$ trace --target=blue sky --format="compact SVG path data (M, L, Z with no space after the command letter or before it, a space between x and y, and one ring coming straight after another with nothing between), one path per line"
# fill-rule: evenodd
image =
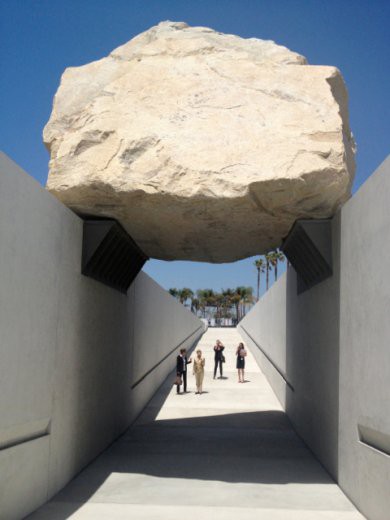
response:
M354 190L358 188L389 153L390 117L388 100L390 89L390 38L389 34L390 2L379 0L199 0L192 1L179 0L0 0L0 148L42 184L46 182L48 155L42 143L42 129L49 117L53 98L65 67L84 64L107 55L111 50L162 20L184 21L191 25L208 26L222 32L273 40L307 57L311 64L335 65L341 70L349 90L351 126L358 144L357 169ZM188 262L168 262L150 261L144 269L166 288L188 286L192 288L209 287L216 289L241 285L256 285L256 275L252 258L233 264L213 265Z

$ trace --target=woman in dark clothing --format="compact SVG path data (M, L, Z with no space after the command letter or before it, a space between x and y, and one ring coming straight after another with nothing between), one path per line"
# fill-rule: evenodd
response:
M222 364L224 359L223 352L224 348L225 348L220 340L217 340L215 345L214 348L215 354L214 361L215 359L214 374L214 380L216 377L217 369L219 364L220 375L221 379L223 375L223 371Z
M237 346L236 354L237 358L236 367L238 371L238 382L240 383L244 383L245 358L247 354L243 343L239 343L238 348Z

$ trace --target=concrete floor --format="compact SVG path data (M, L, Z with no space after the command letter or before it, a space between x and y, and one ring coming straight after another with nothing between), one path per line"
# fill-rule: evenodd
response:
M206 356L205 394L199 395L194 394L194 378L189 371L189 394L177 395L172 384L174 376L170 376L129 431L105 452L47 504L30 516L29 520L60 520L64 519L91 520L171 520L179 517L188 520L253 520L356 520L364 518L354 507L293 431L287 418L264 376L250 353L246 361L246 383L238 385L235 364L235 347L241 339L236 329L209 329L198 344ZM224 378L212 380L213 359L212 346L218 337L225 345L226 360Z

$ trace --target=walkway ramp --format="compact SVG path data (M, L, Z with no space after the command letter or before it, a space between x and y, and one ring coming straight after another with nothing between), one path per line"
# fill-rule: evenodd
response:
M364 518L355 508L295 433L267 381L250 353L246 359L245 384L239 384L235 367L235 348L241 339L236 329L212 329L207 331L198 344L206 358L205 393L196 396L192 370L188 375L190 393L178 395L172 386L174 375L170 376L132 427L117 441L56 496L29 518L33 520L60 520L69 518L77 520L171 520L178 517L188 520L332 520L360 520ZM213 380L213 346L217 338L225 344L226 361L223 378Z

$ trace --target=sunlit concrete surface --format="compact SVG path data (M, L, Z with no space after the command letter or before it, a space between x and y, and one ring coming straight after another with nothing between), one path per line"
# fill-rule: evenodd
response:
M236 329L209 329L198 344L206 356L206 372L203 395L196 395L194 377L189 373L189 394L176 395L173 373L159 390L131 429L48 503L31 516L29 520L60 520L64 519L119 520L132 518L138 520L171 520L179 516L188 520L210 519L271 520L355 520L364 518L355 508L295 433L268 383L250 353L246 360L245 384L239 384L235 367L235 348L241 339ZM224 379L213 380L213 343L219 338L227 346Z

